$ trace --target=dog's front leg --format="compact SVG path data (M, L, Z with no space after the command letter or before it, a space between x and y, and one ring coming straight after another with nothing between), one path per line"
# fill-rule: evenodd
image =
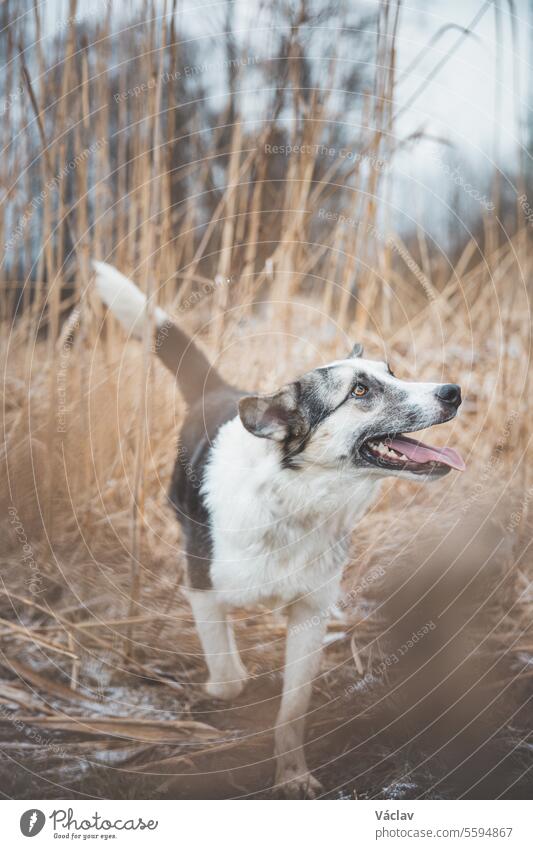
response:
M326 623L320 607L303 600L292 604L289 610L284 684L280 709L277 719L275 733L276 783L288 798L314 798L322 789L320 783L310 773L307 766L304 751L305 722L311 695L313 681L318 672Z
M242 692L247 678L247 672L241 661L235 640L232 624L227 620L227 611L218 599L216 593L206 590L190 590L188 595L209 672L209 679L204 686L206 693L213 698L228 700L235 698Z

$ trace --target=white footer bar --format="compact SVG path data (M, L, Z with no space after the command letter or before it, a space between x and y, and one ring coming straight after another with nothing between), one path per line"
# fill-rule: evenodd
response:
M527 801L409 801L387 802L357 801L161 801L147 800L117 801L32 801L1 801L2 843L5 847L31 846L35 848L66 845L134 847L190 847L230 849L326 849L331 845L348 849L366 849L370 847L426 847L467 846L472 848L525 847L533 845L531 821L532 803Z

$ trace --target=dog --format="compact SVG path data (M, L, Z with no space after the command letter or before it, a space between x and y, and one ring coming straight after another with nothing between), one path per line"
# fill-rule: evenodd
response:
M284 684L275 730L276 784L288 798L314 798L322 788L307 766L304 749L305 721L327 626L325 612L335 605L352 532L376 497L382 478L392 476L420 481L437 479L454 469L464 471L465 464L455 449L432 447L405 435L455 418L461 402L461 389L455 384L408 382L396 377L386 363L363 358L363 348L357 343L348 356L311 370L271 394L249 394L226 382L201 351L161 308L153 309L154 350L176 378L188 407L168 496L184 534L187 565L187 591L208 669L205 691L212 699L233 700L243 691L248 675L240 658L228 614L232 607L272 603L286 609L288 620ZM132 282L107 263L94 262L99 296L132 336L142 338L148 316L146 298Z

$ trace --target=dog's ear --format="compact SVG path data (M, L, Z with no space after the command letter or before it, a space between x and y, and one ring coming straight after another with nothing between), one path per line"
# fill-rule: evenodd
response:
M362 344L360 343L355 343L350 353L348 358L359 358L363 356L364 349Z
M277 392L269 395L262 395L246 396L239 401L239 415L244 426L248 431L256 436L282 442L289 438L304 437L308 430L308 425L298 405L298 384L289 384Z

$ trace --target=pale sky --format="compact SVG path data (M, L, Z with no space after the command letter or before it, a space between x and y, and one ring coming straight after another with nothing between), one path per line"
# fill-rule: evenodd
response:
M474 28L475 38L467 37L451 58L397 123L396 132L399 139L420 130L447 142L447 146L436 146L423 141L411 146L394 159L393 195L399 208L406 209L405 196L409 197L412 207L426 208L436 194L440 201L432 206L432 219L437 227L446 214L446 202L452 203L457 192L450 180L443 179L443 169L435 166L431 153L436 151L454 165L459 163L462 176L483 193L492 162L502 169L504 182L515 174L520 135L526 140L525 127L532 90L528 60L533 52L533 1L515 0L518 49L513 49L508 3L499 1L500 21L498 27L493 2ZM459 37L458 29L447 31L402 82L402 73L441 27L449 23L466 27L485 4L480 0L403 0L398 38L398 65L397 110L406 103ZM184 31L203 48L206 59L215 65L224 55L225 0L186 0L178 6ZM268 59L277 40L266 26L272 20L268 0L236 0L235 24L239 45L260 56ZM255 91L246 101L246 117L264 116L264 102L255 90L259 77L252 68L247 68L238 85ZM43 7L47 33L57 29L59 22L68 18L68 0L47 0ZM216 69L205 72L202 82L209 92L225 95L225 73ZM100 17L108 0L85 0L76 17ZM376 11L378 0L348 0L349 13L357 20L360 13ZM116 22L128 20L133 4L124 2L123 9L113 0ZM313 0L313 8L320 9L326 4ZM473 205L463 191L461 201ZM159 0L156 7L163 11L165 0ZM358 140L354 130L354 148Z

